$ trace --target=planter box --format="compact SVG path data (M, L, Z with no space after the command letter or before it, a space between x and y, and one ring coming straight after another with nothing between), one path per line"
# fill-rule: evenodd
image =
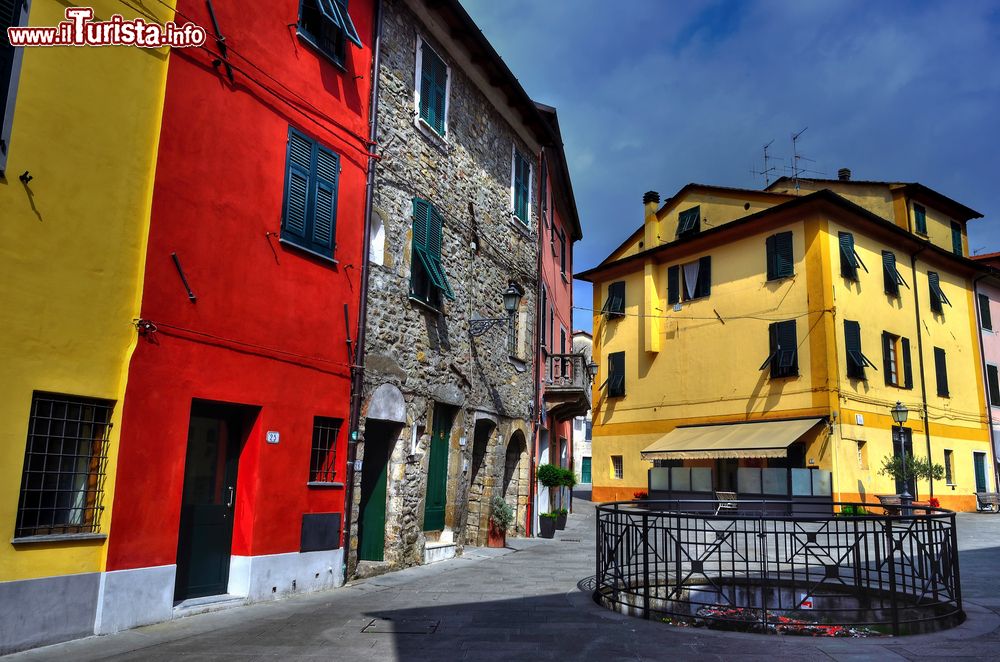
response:
M539 529L538 536L542 538L554 538L556 522L555 518L539 517Z
M564 530L566 525L567 519L567 515L568 514L564 513L559 515L559 516L556 520L555 526L556 530Z

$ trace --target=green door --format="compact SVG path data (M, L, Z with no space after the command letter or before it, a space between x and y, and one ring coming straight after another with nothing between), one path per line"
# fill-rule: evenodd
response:
M227 593L231 554L237 469L242 438L242 424L239 410L231 406L195 402L191 411L178 542L175 599L179 600Z
M976 487L976 492L984 492L988 491L985 462L986 454L984 453L974 452L974 464Z
M442 405L435 405L430 449L423 531L438 531L444 529L445 521L445 509L447 494L447 470L452 416L450 411Z
M591 465L592 457L582 457L581 478L581 483L589 484L592 482L591 473Z
M368 420L365 429L365 440L361 487L359 529L359 560L382 561L384 556L387 491L387 468L391 443L392 426Z

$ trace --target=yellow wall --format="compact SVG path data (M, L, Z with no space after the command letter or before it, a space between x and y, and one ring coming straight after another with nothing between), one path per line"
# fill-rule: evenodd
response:
M914 204L921 204L925 209L925 215L927 234L923 235L934 244L950 252L953 251L951 223L954 219L945 213L939 210L924 200L914 200L910 199L910 215L911 229L915 232L915 223L912 210ZM963 232L963 254L968 255L967 237L965 223L960 222Z
M113 493L118 435L127 364L136 335L132 321L137 315L154 169L167 65L167 52L122 47L29 49L25 52L16 101L6 180L0 179L0 265L0 307L4 312L0 357L4 375L0 391L0 581L101 570L104 556L104 541L12 545L32 393L36 390L116 400L100 531L107 534ZM29 20L32 25L56 25L63 17L63 3L34 2ZM130 9L110 0L92 2L97 16L106 17L118 12L131 19ZM173 13L154 4L147 7L168 21ZM34 179L25 187L17 178L27 170Z
M749 191L716 192L695 188L682 195L672 198L657 213L659 224L658 231L659 243L668 243L675 240L681 213L695 206L700 206L700 227L702 232L756 213L788 199L788 197L769 193Z
M867 221L840 211L821 215L814 212L787 223L769 226L753 236L730 235L711 247L657 264L652 275L648 264L633 264L628 275L616 274L594 282L594 310L601 310L610 281L626 280L626 316L612 319L594 316L594 356L599 368L593 396L593 443L595 499L626 498L645 486L649 463L640 459L640 451L679 425L829 415L834 424L820 427L806 445L807 464L834 471L834 493L848 500L895 492L893 481L877 474L883 458L892 453L889 407L899 399L909 407L914 454L926 456L914 297L916 287L922 318L923 351L933 460L943 465L945 447L954 450L955 489L937 482L934 493L946 507L974 508L973 451L989 452L981 372L969 281L945 260L930 266L919 258L914 276L908 256ZM712 256L712 288L710 297L683 303L679 312L666 304L666 270L669 265L693 261L706 254ZM758 367L768 355L768 322L797 317L799 378L773 379ZM914 388L906 389L884 384L881 332L885 331L910 339ZM766 282L765 238L782 230L792 230L796 275L776 282ZM867 369L867 381L848 380L843 320L861 323L862 350L878 369ZM857 252L869 271L859 268L859 283L850 282L840 276L839 230L853 233ZM618 399L606 397L607 355L618 350L626 353L626 396ZM895 250L898 268L909 288L901 287L901 298L884 294L882 250ZM660 343L657 352L650 352L649 326L640 316L652 276L660 298L645 305L659 317ZM940 315L930 313L927 269L940 273L942 287L952 304ZM945 349L950 397L937 396L933 347ZM623 479L611 479L612 455L623 456ZM858 440L865 441L863 467L858 462ZM987 475L993 490L992 456L987 454ZM926 500L929 486L919 485L919 497ZM674 210L688 209L690 202L682 199ZM891 212L892 198L883 199Z

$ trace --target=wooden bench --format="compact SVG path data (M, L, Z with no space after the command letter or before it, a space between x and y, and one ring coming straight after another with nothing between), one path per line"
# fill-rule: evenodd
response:
M732 510L734 511L738 509L737 496L735 492L730 492L716 491L715 496L717 501L716 516L722 510Z
M1000 511L1000 493L990 492L976 492L977 504L977 508L980 510L988 510L994 513Z

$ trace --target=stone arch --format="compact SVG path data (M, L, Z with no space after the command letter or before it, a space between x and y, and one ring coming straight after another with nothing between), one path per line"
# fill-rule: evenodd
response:
M507 445L504 456L503 477L500 494L515 511L515 520L509 533L522 536L526 530L526 518L529 493L530 465L524 433L518 429L513 432Z
M490 500L494 492L494 473L491 466L489 449L493 445L492 440L496 435L497 423L489 418L478 418L474 425L467 514L466 518L467 526L466 539L473 545L485 545L488 532L488 523L490 511Z

